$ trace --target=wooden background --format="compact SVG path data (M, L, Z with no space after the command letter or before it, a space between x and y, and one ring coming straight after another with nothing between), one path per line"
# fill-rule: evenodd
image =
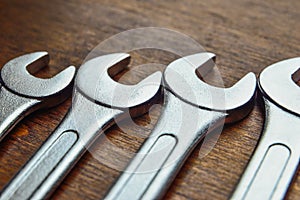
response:
M41 77L49 77L71 64L78 67L89 52L99 43L113 35L129 29L152 26L169 28L186 34L197 41L208 51L216 53L218 57L217 64L224 80L226 86L230 86L251 70L258 75L263 68L277 61L300 55L300 1L296 0L285 1L279 0L236 0L228 1L218 0L202 1L192 0L188 1L170 0L163 1L155 0L124 1L120 0L76 0L66 1L54 0L50 1L36 0L0 0L0 66L4 65L8 60L19 55L39 50L45 50L49 52L52 59L49 67L37 75ZM263 124L263 116L260 107L256 106L248 118L236 124L226 126L216 145L208 155L201 159L200 144L189 158L167 194L165 199L228 199L245 167L256 144ZM123 128L116 126L112 127L106 134L106 142L100 138L83 157L54 194L52 199L98 199L103 197L105 193L117 178L120 172L100 162L105 158L108 163L115 163L123 168L130 161L130 154L121 153L110 147L107 143L113 144L125 152L135 152L143 141L142 137L132 136L132 133L149 134L159 115L160 109L155 109L151 113L134 120L140 127L133 128L125 124ZM71 103L71 98L66 102L55 108L34 113L20 123L0 145L0 187L1 189L29 158L55 128L63 117ZM300 199L300 179L298 171L298 176L292 186L287 199ZM133 76L121 79L125 82L134 83L145 77L149 72L145 71L133 72ZM139 65L145 61L136 53L132 58ZM149 59L156 54L149 54Z

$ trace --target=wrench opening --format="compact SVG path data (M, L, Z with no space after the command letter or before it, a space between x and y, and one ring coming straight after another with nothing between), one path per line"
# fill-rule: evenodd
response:
M133 85L127 85L121 84L113 80L111 75L116 74L126 68L130 60L130 55L125 53L115 53L113 54L107 55L95 58L85 62L79 70L75 85L77 89L81 92L88 98L93 101L111 108L125 109L139 107L147 104L149 100L156 96L155 94L160 91L161 86L160 81L162 76L160 72L156 72L141 81L137 84Z
M292 76L293 81L299 86L300 86L300 68L299 66L298 70L293 73Z
M1 70L1 79L2 83L8 90L21 96L30 97L28 98L45 99L54 98L62 92L68 91L70 87L74 77L75 73L75 66L70 66L62 71L51 78L47 78L45 79L36 77L29 73L34 73L48 65L49 60L49 56L47 52L33 52L35 53L26 54L13 59L6 63Z
M210 72L211 72L216 65L215 63L216 61L216 56L213 56L213 57L209 59L200 66L199 67L195 69L195 72L199 79L203 80L204 82L204 76L205 76Z
M31 74L35 74L36 73L47 66L48 65L50 61L50 57L48 53L47 52L43 52L39 58L25 67L27 71Z
M113 77L125 69L129 65L131 58L129 55L128 57L126 57L120 61L108 68L107 70L110 77Z

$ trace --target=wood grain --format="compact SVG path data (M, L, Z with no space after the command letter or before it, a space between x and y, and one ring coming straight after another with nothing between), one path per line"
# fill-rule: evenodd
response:
M263 68L279 60L300 56L300 12L300 1L296 0L285 1L277 0L260 1L256 0L240 0L224 1L220 0L202 1L191 0L187 1L129 0L125 1L117 0L74 0L68 1L0 0L0 66L4 65L8 60L22 54L39 50L45 50L49 52L52 59L49 67L37 75L43 77L52 76L69 65L80 66L86 55L99 43L113 35L129 29L152 26L168 28L186 34L198 42L208 51L216 53L218 57L217 64L226 86L230 86L251 70L258 75ZM166 196L165 199L228 199L233 190L251 155L259 137L263 123L263 113L256 105L249 117L238 123L226 126L216 145L204 158L203 155L207 147L198 145L180 172ZM117 165L123 169L155 124L160 113L160 108L156 107L150 114L136 119L135 123L140 126L132 127L125 123L120 127L114 126L90 148L53 195L52 199L96 199L103 198L106 192L117 178L120 172L109 165ZM0 189L4 186L37 149L58 124L71 104L71 98L58 107L34 113L21 122L0 145ZM142 71L132 71L131 76L121 79L125 82L135 83L148 75L154 69L149 69ZM299 172L293 184L287 199L300 199L300 181ZM130 67L147 61L137 52L133 57L134 62ZM149 53L147 59L153 59L158 55ZM165 62L171 61L166 58Z

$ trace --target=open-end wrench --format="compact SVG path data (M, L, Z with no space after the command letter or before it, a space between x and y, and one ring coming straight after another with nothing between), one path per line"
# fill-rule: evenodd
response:
M67 98L72 93L72 83L75 73L75 67L71 66L50 79L43 79L32 76L30 73L34 73L38 71L49 64L49 56L47 52L35 52L15 58L6 63L1 70L0 85L0 142L14 126L27 115L38 109L51 107L59 104Z
M162 114L157 124L149 137L144 143L137 154L130 163L110 190L105 198L109 200L124 199L124 200L147 199L161 199L187 158L195 147L207 134L217 127L222 125L222 122L234 122L243 118L252 110L256 88L256 76L252 73L248 74L231 88L219 88L211 86L200 80L196 75L196 71L199 66L201 71L205 71L215 65L212 59L216 56L211 53L200 53L178 59L167 66L163 76L164 82L164 93L165 101Z
M58 127L29 161L3 190L0 197L1 200L16 199L43 199L50 196L50 195L79 159L86 149L96 138L113 124L115 120L119 120L123 117L129 117L128 112L133 116L137 116L145 113L156 100L157 95L161 94L161 73L157 72L148 77L136 85L121 85L110 78L125 68L130 61L130 55L123 53L116 53L98 57L88 61L81 66L76 76L74 89L72 106L64 119Z
M296 83L300 78L300 58L293 58L276 63L268 67L262 71L259 77L259 87L262 100L264 104L265 116L265 122L263 131L261 137L252 157L236 189L233 194L231 199L238 200L254 199L259 200L276 199L284 199L290 185L297 172L299 166L300 156L300 150L299 146L300 142L300 88Z

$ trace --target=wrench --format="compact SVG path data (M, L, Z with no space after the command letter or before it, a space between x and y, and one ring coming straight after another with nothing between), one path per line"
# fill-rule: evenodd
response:
M49 56L47 52L35 52L18 57L11 60L7 63L4 66L1 70L0 85L0 107L1 111L0 116L0 142L15 125L27 115L39 109L55 106L63 102L69 95L71 93L72 83L75 73L75 67L71 66L50 79L42 79L32 76L28 71L34 73L38 71L49 64Z
M156 100L157 95L161 93L161 72L157 72L148 77L136 85L123 85L116 82L110 78L124 69L130 61L130 55L123 53L116 53L98 57L88 61L83 64L76 75L72 106L62 122L35 154L4 189L0 197L1 200L15 199L44 199L50 196L51 194L80 158L97 137L114 124L115 120L119 120L125 117L129 117L128 112L134 117L145 113Z
M300 80L300 57L286 60L273 64L262 71L259 77L259 87L265 112L265 122L263 131L260 140L244 173L236 189L233 194L231 199L237 200L256 199L258 200L263 199L283 199L285 196L299 166L300 156L300 149L299 147L300 137L299 133L300 129L300 88L294 83Z
M196 72L197 68L204 73L213 67L215 55L211 53L200 53L181 58L170 63L167 67L164 73L164 101L163 111L157 124L149 137L144 143L136 155L104 198L110 200L128 199L132 200L139 199L160 199L164 195L187 158L199 142L210 132L214 129L222 125L225 119L225 123L234 122L243 118L250 113L254 104L254 97L256 89L256 76L252 73L248 74L232 87L224 89L211 86L202 81L197 77Z

